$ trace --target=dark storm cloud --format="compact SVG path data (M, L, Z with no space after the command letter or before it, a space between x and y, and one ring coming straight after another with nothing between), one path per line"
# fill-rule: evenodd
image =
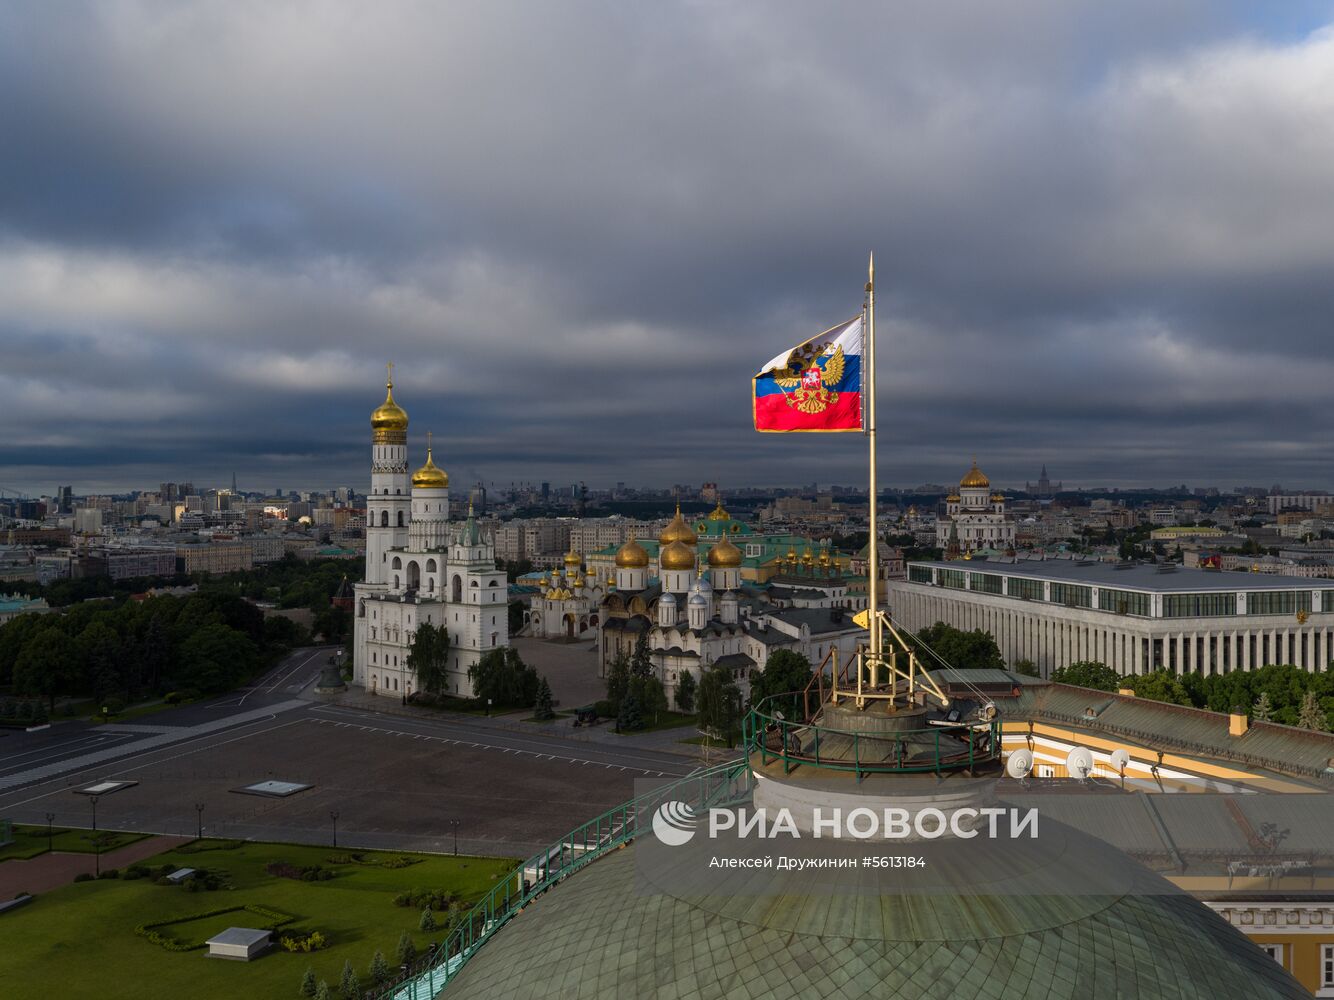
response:
M876 248L881 307L883 460L889 482L949 481L974 453L998 482L1021 482L1045 462L1069 482L1334 482L1322 416L1333 367L1325 347L1334 281L1334 35L1327 5L1294 5L1256 15L1246 5L1033 3L1004 5L132 3L8 5L0 15L0 131L19 138L0 160L0 389L11 431L0 451L0 482L41 491L66 480L101 489L173 478L296 486L365 480L366 413L379 401L381 361L392 357L415 437L431 429L455 480L721 481L726 484L859 480L865 445L856 437L781 439L751 433L746 389L757 362L858 309L866 249Z

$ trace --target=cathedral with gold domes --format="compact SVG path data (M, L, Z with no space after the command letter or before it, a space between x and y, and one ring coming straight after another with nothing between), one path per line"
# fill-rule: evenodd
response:
M562 565L542 575L537 585L538 591L531 600L525 620L528 633L538 638L574 640L590 629L596 629L599 621L599 606L608 588L614 585L614 577L600 579L595 570L585 567L583 558L573 548L563 556Z
M946 515L937 520L937 546L954 555L962 555L985 549L1009 550L1014 548L1016 525L1006 512L1006 501L1004 495L992 491L989 478L981 471L975 459L971 467L961 480L958 490L946 497Z
M449 475L435 463L429 435L425 463L409 475L407 412L394 399L391 372L384 401L371 415L372 443L371 488L367 498L366 561L364 581L355 586L353 681L375 695L405 698L421 688L407 660L415 632L423 623L445 628L450 641L444 693L466 696L473 694L467 671L488 651L508 644L507 585L505 573L496 568L494 541L481 533L470 506L466 519L450 520Z
M742 581L743 551L734 541L733 522L720 503L713 514L692 528L679 509L657 539L656 561L633 536L615 552L613 579L599 605L598 664L603 677L618 656L631 656L643 635L655 673L673 705L680 678L689 672L697 682L711 668L726 668L747 695L752 674L763 669L773 651L790 648L818 665L831 648L839 647L841 657L851 655L862 632L852 620L852 608L782 606L770 597L770 588L747 585ZM792 577L812 583L818 579L813 566L819 564L807 548L810 577ZM793 567L799 559L792 550Z

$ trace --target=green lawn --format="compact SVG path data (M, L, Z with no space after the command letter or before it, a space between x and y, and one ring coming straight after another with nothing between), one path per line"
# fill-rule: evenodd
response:
M345 960L350 960L363 981L374 950L382 950L392 967L399 934L408 930L420 951L446 932L418 933L419 910L392 905L395 894L410 889L449 890L470 903L516 866L512 859L422 856L420 863L401 868L329 861L347 852L330 848L269 844L245 844L236 849L188 853L173 850L143 863L224 869L234 889L196 892L155 884L151 879L95 881L73 884L40 896L30 905L0 918L0 979L5 997L46 999L57 984L61 996L97 997L101 1000L222 1000L294 997L307 966L336 990ZM319 931L330 940L329 948L310 954L293 954L277 949L251 963L210 960L202 950L172 952L134 933L136 926L250 903L295 916L284 933ZM165 928L179 939L200 940L228 926L255 926L260 918L242 911L220 918L203 918ZM331 881L307 882L267 875L266 865L277 860L299 867L321 865L338 873ZM394 852L363 852L367 861L404 856Z
M0 848L0 862L13 858L31 859L47 852L48 839L46 826L22 825L13 826L14 842ZM51 845L56 852L96 853L96 848L89 830L77 830L55 827L52 832ZM101 843L101 852L105 853L146 838L146 834L99 831L98 836Z

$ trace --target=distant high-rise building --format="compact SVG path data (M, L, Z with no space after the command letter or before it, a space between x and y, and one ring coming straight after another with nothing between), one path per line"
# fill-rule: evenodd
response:
M1062 489L1063 483L1059 482L1053 485L1049 478L1047 468L1044 463L1041 470L1039 479L1037 483L1026 483L1026 493L1045 499L1051 498Z

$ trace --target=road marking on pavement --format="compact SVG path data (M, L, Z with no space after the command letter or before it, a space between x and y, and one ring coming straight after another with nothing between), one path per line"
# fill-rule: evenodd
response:
M649 776L654 775L663 776L664 772L643 768L633 767L569 756L553 754L520 748L496 746L494 745L425 734L410 734L400 730L371 726L358 726L354 727L363 731L388 735L413 735L415 738L448 745L488 750L498 750L506 754L512 753L519 756L531 756L537 760L559 760L583 766L602 763L605 769L617 769L622 772L629 770ZM307 716L304 720L297 720L319 725L331 725L341 728L347 728L350 724L328 719Z

